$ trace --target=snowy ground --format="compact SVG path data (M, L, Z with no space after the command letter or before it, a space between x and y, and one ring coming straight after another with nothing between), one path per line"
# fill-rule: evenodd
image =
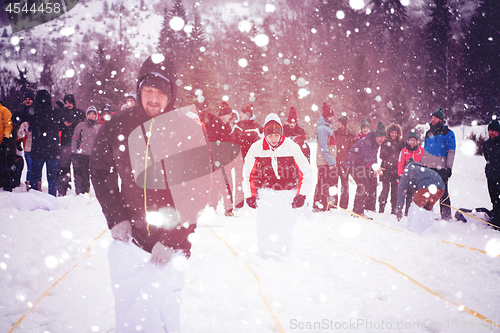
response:
M499 233L482 224L434 221L434 232L426 238L400 232L394 229L406 231L406 218L399 223L391 214L370 214L375 221L356 219L341 211L315 214L306 211L297 218L292 256L280 262L255 256L255 211L245 208L236 212L236 217L226 217L220 212L208 208L202 216L194 238L192 256L187 267L181 314L182 332L252 333L279 332L421 332L496 332L500 329L470 314L475 312L497 322L499 318L500 294ZM99 205L91 195L71 195L56 199L59 210L18 211L10 201L20 199L24 191L18 187L13 195L0 191L1 244L0 251L0 332L114 332L114 305L110 286L106 249L111 241L109 230L99 237L107 227ZM450 185L452 207L490 207L484 174L484 157L468 155L468 150L459 148ZM488 251L491 255L446 243L441 240Z

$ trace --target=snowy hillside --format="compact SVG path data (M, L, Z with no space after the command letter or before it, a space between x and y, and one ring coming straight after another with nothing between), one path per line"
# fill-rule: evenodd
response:
M261 258L255 254L255 211L246 207L236 212L236 217L225 217L222 210L207 209L202 216L192 240L193 250L185 271L187 279L182 295L181 320L182 333L328 332L333 331L354 332L496 332L500 305L500 267L498 263L500 252L500 234L479 221L472 223L434 221L433 232L422 238L406 232L406 217L399 223L393 215L369 213L373 221L354 218L342 210L314 214L308 210L302 211L295 226L292 256L282 261ZM0 253L0 332L114 332L114 306L107 260L107 248L112 240L98 203L91 195L70 196L54 199L59 208L55 210L17 210L11 200L28 200L23 190L19 188L11 194L0 191L1 238ZM471 150L461 143L460 128L455 128L459 144L450 189L452 206L469 208L482 207L491 208L484 175L485 158L471 154ZM465 128L464 133L485 128Z

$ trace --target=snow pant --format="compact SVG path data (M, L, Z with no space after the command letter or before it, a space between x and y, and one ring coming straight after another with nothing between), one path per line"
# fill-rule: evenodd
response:
M413 232L419 235L423 233L424 230L432 226L434 219L434 213L431 211L437 201L442 197L444 190L439 188L436 189L435 193L431 193L428 188L424 188L416 191L409 209L408 216L408 221L407 226L409 231Z
M90 156L81 154L72 154L72 162L74 170L75 190L76 194L83 194L89 192L90 188Z
M244 204L244 195L242 189L243 176L242 172L244 161L240 152L233 160L220 168L215 167L215 171L212 174L212 185L210 191L209 206L216 208L220 198L222 195L225 212L232 212L234 203L236 208L241 208Z
M379 213L384 213L388 197L390 191L391 201L390 199L391 207L391 214L395 215L396 205L397 201L398 183L397 181L386 181L382 182L382 189L381 193L379 197Z
M293 198L297 195L295 190L290 190L278 191L267 189L259 189L257 199L257 222L256 226L257 240L257 246L261 255L271 252L281 257L290 255L292 249L294 226L297 216L297 210L292 207Z
M500 179L489 179L488 177L487 181L488 189L492 205L492 209L491 213L492 221L491 223L499 227L500 227Z
M31 156L31 152L26 152L25 150L24 154L26 165L27 166L26 181L29 182L31 177L31 160L32 162Z
M243 169L244 161L241 155L234 160L228 165L234 168L232 172L234 172L234 180L233 201L236 208L242 208L244 205L244 195L242 186L243 180Z
M378 183L377 177L375 177L373 173L373 169L370 167L366 170L368 181L368 189L367 198L365 206L366 211L367 210L373 211L375 212L376 210L377 194L377 181Z
M12 188L10 179L9 168L7 158L7 154L6 147L0 147L0 187L1 187L6 191L12 191Z
M115 241L109 246L108 253L112 289L115 299L115 314L116 324L114 332L119 333L153 332L157 333L166 332L171 333L180 331L180 316L181 294L185 279L183 271L178 269L184 266L185 258L182 254L175 254L167 264L163 265L152 264L149 260L152 255L130 242Z
M370 184L371 178L375 178L376 183L376 178L371 176L370 168L366 168L362 166L352 168L352 172L351 174L357 185L354 203L353 212L360 215L364 214L364 210L367 209L367 203L370 197Z
M340 192L340 201L339 206L344 209L348 209L349 199L349 180L350 168L343 166L339 166L338 168L339 172L340 184L341 184L338 192ZM338 202L338 194L336 194L334 202Z
M313 204L313 208L318 211L325 211L330 209L334 207L329 205L328 198L330 195L330 187L338 187L338 174L337 167L333 167L332 169L327 165L317 165L318 171L318 179L315 191Z
M24 166L24 161L22 157L17 155L10 155L12 156L7 156L7 161L9 168L10 180L11 186L12 188L19 187L20 185L20 181L22 173Z
M415 195L415 191L413 188L409 187L406 192L405 201L405 216L409 216L408 215L409 208L413 199L414 193Z
M307 159L310 164L310 148L306 141L302 145L300 145L302 151L304 155Z
M224 209L227 212L231 212L233 208L232 205L233 204L232 199L231 187L229 183L230 178L228 176L224 168L220 168L212 173L212 185L210 189L210 195L208 203L209 206L217 210L218 203L221 197L222 197Z
M440 169L430 168L433 170L437 172L440 176L443 181L445 186L444 193L441 199L440 200L440 209L441 219L449 221L452 217L451 210L451 208L447 206L451 206L451 202L450 197L448 191L448 181L449 179L446 174L446 170L444 169Z
M57 178L57 183L58 187L57 191L59 196L66 196L67 191L70 187L71 175L71 160L72 152L70 146L61 146L60 153L60 157Z
M31 172L30 185L32 189L41 191L41 188L39 188L39 181L41 185L42 173L43 165L46 164L46 170L49 187L48 193L54 196L57 196L57 175L59 159L57 158L52 158L47 154L41 159L32 159L32 168Z

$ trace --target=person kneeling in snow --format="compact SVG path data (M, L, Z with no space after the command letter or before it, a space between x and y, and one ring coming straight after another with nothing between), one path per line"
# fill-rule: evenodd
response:
M259 252L263 255L269 251L281 256L290 256L293 234L293 227L297 215L292 209L304 206L306 196L312 185L312 170L308 161L298 144L283 135L283 127L280 119L277 114L271 113L265 118L264 133L265 137L252 144L245 158L245 163L243 169L243 191L248 205L252 208L257 208L257 233Z
M399 183L396 210L396 215L399 222L403 215L403 208L407 191L410 185L416 191L409 209L407 226L410 231L420 234L426 229L431 226L435 219L432 211L434 204L443 196L445 185L438 173L428 168L424 167L419 162L411 162L405 169Z

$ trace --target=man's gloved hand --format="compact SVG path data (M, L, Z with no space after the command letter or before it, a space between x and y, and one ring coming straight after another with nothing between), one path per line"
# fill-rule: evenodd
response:
M254 209L258 208L257 207L256 201L258 199L254 196L247 198L246 201L247 205L252 208Z
M299 208L303 206L305 202L306 196L304 195L299 194L295 196L292 203L292 208Z
M445 174L447 178L450 178L452 175L452 169L450 168L446 168L445 170Z
M59 100L58 101L57 99L56 104L60 109L64 109L65 105L65 103L63 101Z
M396 209L395 213L398 221L400 221L402 219L403 215L403 213L401 209Z

